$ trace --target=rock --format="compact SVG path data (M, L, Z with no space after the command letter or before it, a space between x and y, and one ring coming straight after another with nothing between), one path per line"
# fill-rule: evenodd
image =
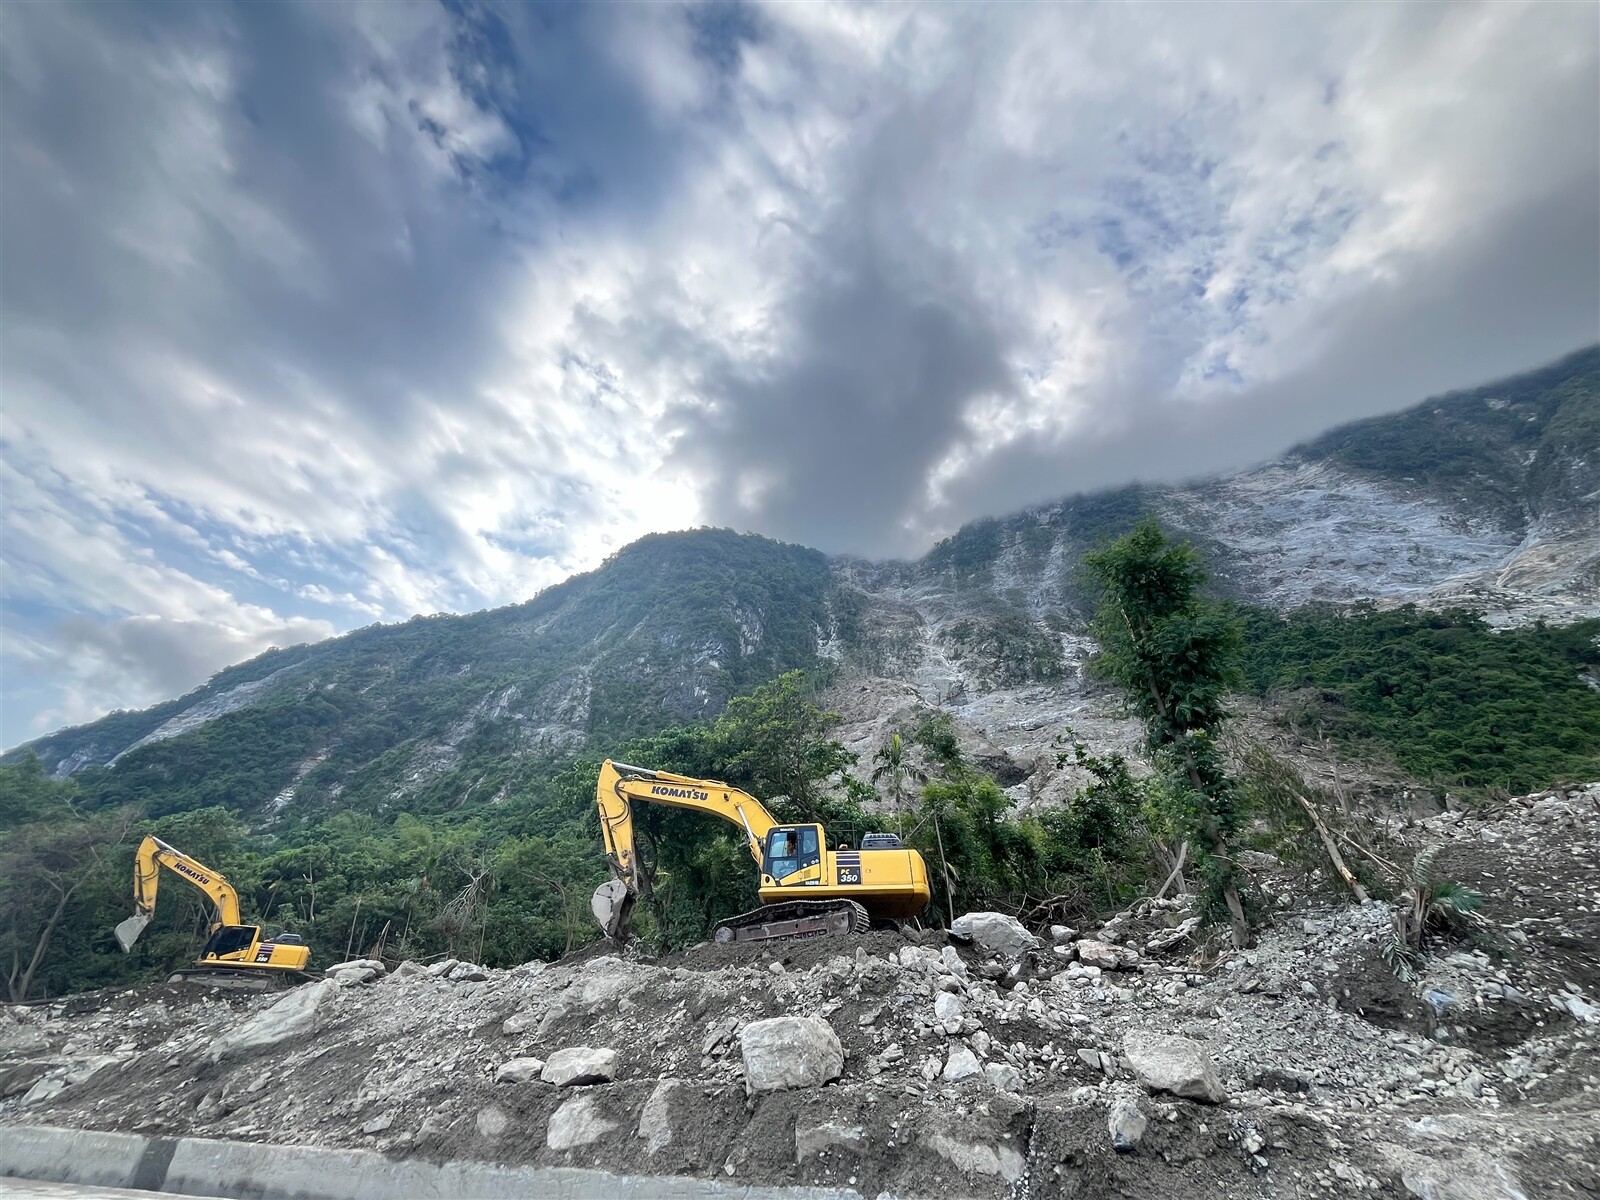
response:
M483 982L489 978L487 969L479 965L467 963L458 963L447 973L446 978L454 982Z
M1015 1067L1005 1063L992 1062L984 1066L983 1073L988 1082L998 1090L1021 1094L1024 1090L1024 1080Z
M461 963L459 959L449 958L428 966L427 970L430 975L436 977L445 977Z
M341 987L350 987L357 986L371 982L379 977L379 973L368 968L355 968L345 970L335 974L330 972L328 977Z
M1077 931L1064 925L1052 925L1049 930L1053 944L1060 946L1064 946L1069 944L1077 938Z
M28 1106L50 1100L63 1091L67 1086L65 1080L55 1076L40 1079L34 1083L23 1097L21 1102L24 1106Z
M1098 1071L1102 1069L1102 1061L1100 1053L1092 1048L1077 1048L1076 1055L1081 1062L1092 1070Z
M506 1018L501 1027L502 1036L509 1037L518 1036L533 1028L539 1023L541 1018L537 1014L527 1011L519 1011Z
M1149 1123L1134 1100L1128 1099L1119 1099L1110 1107L1107 1124L1114 1150L1119 1153L1130 1153L1138 1146Z
M1219 1104L1227 1100L1227 1094L1203 1045L1185 1038L1129 1030L1124 1036L1124 1052L1128 1064L1142 1085L1151 1091L1164 1091L1184 1098Z
M213 1042L209 1052L210 1061L216 1062L227 1056L258 1050L309 1034L315 1027L320 1009L339 985L331 979L324 979L314 984L304 985L289 992L267 1008Z
M361 1133L368 1135L375 1135L388 1129L393 1125L396 1115L395 1111L388 1111L373 1118L361 1125Z
M945 1023L954 1022L959 1026L963 1015L963 1007L961 999L953 994L942 992L935 999L934 1008L935 1016L938 1021Z
M509 1118L505 1111L496 1105L489 1105L480 1110L475 1119L475 1127L481 1136L492 1139L502 1136L509 1127Z
M1079 961L1086 966L1091 966L1104 970L1112 970L1134 965L1138 960L1138 953L1130 948L1116 946L1104 941L1093 939L1079 939L1075 944Z
M1188 940L1200 924L1200 917L1189 917L1173 928L1156 934L1146 942L1146 951L1154 953L1167 951Z
M961 941L971 942L983 953L1015 958L1027 951L1038 949L1040 940L1013 918L1004 914L989 912L965 913L953 921L949 931L951 936Z
M641 1113L636 1136L647 1141L647 1153L652 1155L672 1143L673 1137L671 1125L671 1109L684 1086L681 1080L664 1080L657 1084L647 1101Z
M197 1119L203 1121L211 1121L226 1115L230 1110L230 1106L225 1095L224 1089L219 1088L204 1095L196 1106L195 1113Z
M841 1149L859 1153L867 1147L863 1127L858 1125L847 1125L832 1121L809 1123L803 1118L796 1122L795 1133L796 1162L801 1163L824 1152Z
M545 1065L544 1060L531 1057L520 1057L508 1060L497 1069L494 1078L496 1083L528 1083L540 1077Z
M386 973L387 969L385 965L381 960L373 959L356 959L339 963L326 968L325 975L329 976L349 972L353 973L370 972L374 976Z
M1561 998L1564 1008L1578 1021L1591 1024L1600 1023L1600 1009L1584 1000L1580 996L1568 994Z
M413 960L404 960L397 965L393 971L388 974L387 978L394 980L406 979L429 975L430 971L426 966Z
M1009 1145L966 1141L942 1132L934 1132L924 1137L924 1144L960 1170L972 1174L995 1176L1013 1184L1023 1177L1027 1161L1020 1151Z
M956 1082L980 1074L982 1069L977 1057L971 1050L964 1047L956 1047L951 1050L941 1073L941 1078L946 1082Z
M47 1062L31 1062L0 1070L0 1099L27 1092L50 1068Z
M615 1080L618 1069L618 1054L615 1050L580 1046L561 1049L552 1053L542 1068L540 1077L544 1082L560 1086L580 1086Z
M842 1045L830 1025L815 1017L781 1016L748 1023L739 1034L747 1093L753 1094L805 1087L818 1087L841 1076L844 1060Z
M597 1100L591 1095L578 1095L566 1101L552 1114L548 1122L546 1139L548 1147L553 1150L567 1150L591 1144L600 1140L617 1127L616 1123L605 1118L600 1114Z

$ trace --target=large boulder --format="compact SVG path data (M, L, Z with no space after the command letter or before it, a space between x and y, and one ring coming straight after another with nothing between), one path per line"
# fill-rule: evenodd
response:
M593 1095L582 1094L567 1100L550 1117L547 1128L547 1146L553 1150L566 1150L588 1145L600 1140L617 1127L616 1123L602 1116Z
M647 1142L647 1151L651 1156L673 1141L672 1112L673 1105L685 1088L681 1080L663 1080L655 1087L641 1112L636 1136Z
M1209 1056L1201 1044L1183 1037L1130 1031L1124 1037L1124 1052L1127 1063L1143 1086L1152 1092L1163 1091L1184 1098L1215 1104L1223 1103L1228 1098Z
M287 993L270 1006L213 1042L209 1053L213 1063L227 1056L246 1053L305 1036L314 1030L321 1008L338 986L332 979L324 979L316 983L299 987Z
M970 912L956 918L950 926L950 934L958 940L974 944L979 951L985 954L1015 958L1030 950L1038 949L1041 941L1014 918L1003 914L991 912Z
M545 1065L545 1061L535 1057L519 1057L508 1060L499 1066L494 1076L495 1082L528 1083L540 1077Z
M813 1017L781 1016L747 1023L740 1035L747 1093L754 1094L806 1087L818 1087L841 1076L845 1056L838 1036L826 1022Z
M560 1086L575 1086L608 1082L615 1080L618 1069L618 1052L612 1049L585 1047L571 1047L554 1051L544 1065L540 1077L544 1082Z

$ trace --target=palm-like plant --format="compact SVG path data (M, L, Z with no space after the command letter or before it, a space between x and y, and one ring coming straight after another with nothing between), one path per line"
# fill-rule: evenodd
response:
M875 767L871 779L874 786L887 777L889 797L898 822L901 816L903 800L908 781L925 782L928 776L907 758L905 745L900 732L891 734L889 741L874 754Z
M1483 919L1479 913L1483 899L1482 892L1456 881L1435 878L1435 862L1444 848L1441 843L1424 848L1416 857L1406 880L1407 887L1394 911L1392 925L1383 942L1382 951L1401 978L1409 979L1420 956L1425 936L1433 929L1458 929L1465 926L1481 924Z

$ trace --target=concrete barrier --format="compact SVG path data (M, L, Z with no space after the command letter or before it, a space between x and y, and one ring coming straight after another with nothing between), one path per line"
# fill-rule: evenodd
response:
M534 1195L542 1200L863 1200L855 1189L762 1186L684 1176L623 1176L579 1168L508 1166L476 1162L431 1163L423 1160L391 1159L375 1152L189 1138L169 1139L49 1127L0 1126L0 1175L27 1179L254 1200L518 1200Z

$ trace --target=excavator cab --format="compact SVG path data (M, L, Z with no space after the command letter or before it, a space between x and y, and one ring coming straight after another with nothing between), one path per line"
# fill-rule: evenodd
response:
M803 873L810 869L812 878L819 879L824 835L820 825L809 824L775 828L769 832L763 856L762 873L777 884L810 882Z

